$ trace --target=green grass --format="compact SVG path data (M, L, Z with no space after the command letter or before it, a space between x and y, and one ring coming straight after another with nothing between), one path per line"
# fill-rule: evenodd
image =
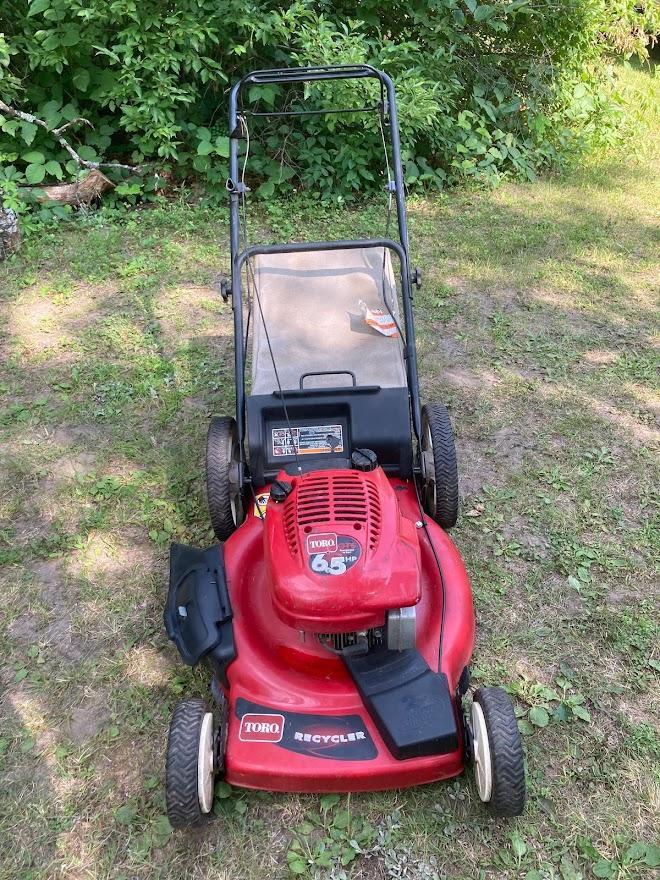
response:
M217 821L193 834L173 834L164 818L163 755L169 713L182 693L206 693L207 676L183 667L161 626L170 539L203 544L211 539L204 502L202 457L208 415L232 410L231 312L209 285L228 264L226 211L174 204L112 218L102 213L29 237L19 255L0 267L4 329L0 406L0 679L0 798L1 880L69 878L283 878L306 867L318 877L383 878L651 878L658 853L652 846L660 790L658 721L658 383L658 118L654 118L635 157L601 159L560 179L506 185L494 192L454 192L410 201L414 262L422 267L425 287L415 296L423 398L448 403L457 434L462 482L462 519L453 534L472 575L478 624L476 682L506 683L515 699L527 755L530 800L524 817L510 823L486 817L470 779L399 792L326 798L245 793L218 786ZM272 238L349 236L383 229L381 205L348 212L293 203L275 204L254 222ZM626 86L632 94L651 88L646 75L628 73Z

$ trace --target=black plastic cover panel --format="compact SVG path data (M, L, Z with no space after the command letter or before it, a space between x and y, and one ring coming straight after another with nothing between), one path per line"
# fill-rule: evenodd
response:
M303 466L313 461L315 470L330 467L351 467L350 461L353 450L364 446L374 451L380 464L386 472L408 479L412 474L412 440L408 388L368 387L302 390L284 393L289 420ZM254 485L262 485L275 478L280 469L286 469L295 461L282 400L278 394L250 396L247 400L247 419L250 468Z
M393 756L398 759L450 753L459 748L459 737L454 709L446 674L433 672L417 650L392 651L385 648L378 648L362 655L344 655L344 661L380 734Z
M222 682L226 681L226 668L236 655L233 636L232 611L227 586L221 544L202 550L185 545L173 543L170 549L170 582L164 616L165 627L169 637L175 643L184 662L192 666L206 658Z

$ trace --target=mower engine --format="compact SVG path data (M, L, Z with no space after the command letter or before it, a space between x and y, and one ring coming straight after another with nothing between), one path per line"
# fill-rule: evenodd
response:
M272 488L264 532L265 556L275 611L284 623L306 634L312 634L323 645L336 652L361 653L381 643L396 651L415 647L415 607L421 596L421 557L416 523L401 514L394 487L374 460L370 471L344 469L317 471L292 478L282 471Z

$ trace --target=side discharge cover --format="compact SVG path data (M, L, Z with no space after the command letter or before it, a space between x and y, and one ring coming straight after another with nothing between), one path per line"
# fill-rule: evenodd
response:
M233 633L232 612L226 579L222 545L216 545L206 550L174 543L170 546L170 577L167 601L164 613L165 628L169 637L175 644L185 664L193 666L203 659L207 659L218 678L226 685L226 669L236 656Z

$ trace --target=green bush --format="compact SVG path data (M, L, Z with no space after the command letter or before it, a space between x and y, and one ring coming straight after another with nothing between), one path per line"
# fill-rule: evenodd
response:
M260 0L35 0L3 3L0 13L0 93L3 99L46 120L52 128L82 116L92 124L67 129L84 159L113 159L133 165L148 162L179 179L199 179L207 189L224 184L228 151L226 112L228 86L249 68L366 61L391 73L397 84L408 184L446 185L469 177L493 183L507 176L532 178L541 167L562 162L580 150L615 138L617 115L606 60L611 52L644 54L648 35L658 31L657 3L645 9L633 0L454 0L409 3L369 0L358 4L303 0L287 5ZM334 191L344 196L382 186L382 141L376 113L289 120L251 120L251 181L264 197L296 187L324 196ZM0 185L9 199L19 183L55 182L74 175L77 165L47 132L27 122L0 116ZM291 107L354 106L377 99L376 83L368 82L317 84L302 89L252 88L245 100L250 107L265 109L282 102ZM119 191L134 198L141 188L131 179Z

